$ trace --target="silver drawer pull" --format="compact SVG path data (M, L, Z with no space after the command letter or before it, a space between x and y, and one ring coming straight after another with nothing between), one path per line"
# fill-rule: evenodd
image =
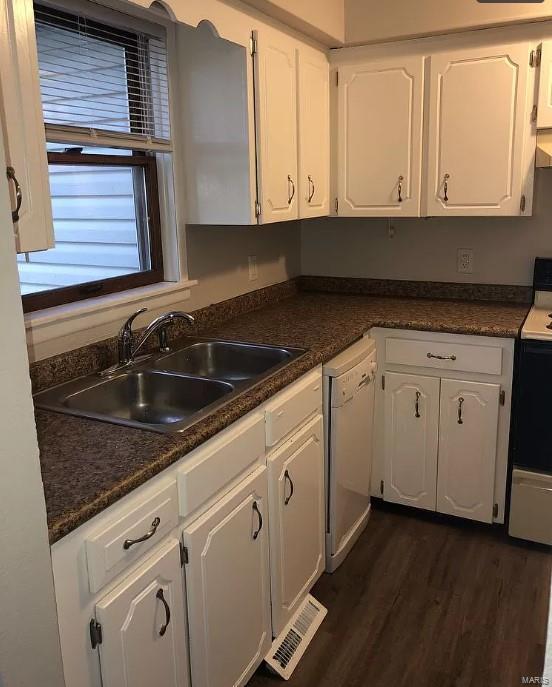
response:
M134 545L148 540L154 536L161 522L160 518L156 517L153 521L151 525L151 529L147 533L141 537L133 540L130 539L126 539L123 544L123 547L126 551Z
M457 358L455 354L445 356L436 354L433 354L429 352L427 354L427 358L431 359L446 360L456 361Z

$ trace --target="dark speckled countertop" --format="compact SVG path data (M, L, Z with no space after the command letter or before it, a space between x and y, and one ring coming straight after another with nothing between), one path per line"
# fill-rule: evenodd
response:
M207 327L200 332L204 336L306 348L306 354L258 385L229 402L181 434L171 436L38 410L36 416L48 520L50 541L55 542L259 405L275 393L317 365L330 359L373 326L516 338L528 310L528 304L481 301L439 300L325 293L299 292L280 301Z

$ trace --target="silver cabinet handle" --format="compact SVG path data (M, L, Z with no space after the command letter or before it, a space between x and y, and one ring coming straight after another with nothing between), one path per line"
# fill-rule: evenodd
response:
M456 361L457 358L455 354L450 355L442 356L444 355L433 354L429 352L427 354L427 358L431 359L446 360Z
M16 223L20 220L19 213L21 208L23 195L21 186L16 176L14 167L8 166L6 171L8 180L10 180L14 182L16 193L16 208L12 212L12 222Z
M254 531L253 536L253 540L257 539L262 529L263 525L263 518L256 501L254 501L252 505L252 510L256 513L258 520L258 528Z
M403 202L402 193L402 183L404 180L404 178L401 174L398 178L398 202L401 203Z
M444 176L443 188L444 192L444 196L443 200L447 203L449 199L448 196L448 181L450 178L450 174L446 173Z
M284 475L284 493L285 491L285 482L288 481L290 486L290 491L289 495L284 497L284 505L288 505L294 493L294 484L292 480L288 470L286 468Z
M127 550L136 544L149 540L150 538L154 536L161 522L160 518L156 517L153 521L151 525L151 529L147 533L141 537L133 540L129 539L125 540L123 544L123 549Z
M457 421L459 425L463 424L462 410L464 402L464 398L463 397L459 397L458 402L458 419Z
M166 619L165 617L165 623L161 627L159 631L159 636L164 636L168 627L170 623L171 617L171 613L170 608L164 596L164 593L162 587L156 592L156 598L161 601L164 607Z
M295 184L291 176L289 174L288 177L288 186L290 190L290 193L288 199L288 205L291 205L295 195Z
M420 391L416 391L415 410L415 415L416 419L421 417L419 410L419 404L421 396L421 395Z
M309 187L309 191L308 202L311 203L313 198L315 194L315 185L313 180L311 176L309 174L308 179Z

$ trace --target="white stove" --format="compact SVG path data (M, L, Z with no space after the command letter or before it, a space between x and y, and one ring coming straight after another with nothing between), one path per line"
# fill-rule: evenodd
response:
M513 408L515 413L512 435L513 439L511 452L513 464L509 524L509 532L511 536L544 544L552 544L552 452L549 446L550 427L552 419L552 407L550 399L550 389L552 385L552 258L536 258L534 269L534 303L522 328L521 337L517 352L516 377Z
M532 307L521 330L521 339L547 340L552 340L552 291L537 291L535 293L534 302Z

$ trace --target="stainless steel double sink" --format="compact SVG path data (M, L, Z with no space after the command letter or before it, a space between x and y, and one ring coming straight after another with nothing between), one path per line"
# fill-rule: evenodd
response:
M302 349L227 341L202 339L169 353L152 355L127 367L116 369L109 374L99 373L76 379L36 394L34 398L36 407L98 420L166 433L181 432L225 402L261 381L306 352Z

